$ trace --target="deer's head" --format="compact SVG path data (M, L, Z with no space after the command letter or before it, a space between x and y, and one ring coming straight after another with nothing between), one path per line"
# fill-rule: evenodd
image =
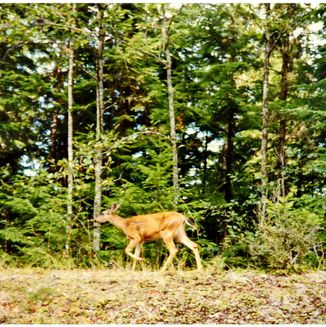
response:
M111 221L112 218L116 213L119 208L119 205L117 203L113 203L110 209L106 210L100 215L94 218L94 220L100 223L105 223L103 222Z

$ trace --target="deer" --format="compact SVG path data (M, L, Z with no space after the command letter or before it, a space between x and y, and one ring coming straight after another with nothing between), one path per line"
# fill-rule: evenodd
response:
M169 255L161 269L162 272L166 271L175 257L178 251L174 242L175 241L179 242L191 249L194 254L198 271L202 271L203 269L199 252L198 245L189 239L185 231L185 225L187 224L193 227L185 216L177 212L173 211L156 213L152 214L138 215L127 218L120 217L117 213L119 206L118 204L114 203L111 208L105 211L100 215L94 218L97 222L102 223L109 222L122 231L129 241L129 242L125 249L125 253L133 259L132 271L135 270L137 262L145 260L144 258L140 257L141 250L144 242L162 239L169 251ZM131 251L135 249L134 253Z

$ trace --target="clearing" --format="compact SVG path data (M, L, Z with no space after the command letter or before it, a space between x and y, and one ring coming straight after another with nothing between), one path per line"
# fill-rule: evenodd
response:
M322 271L287 275L273 275L255 271L208 271L201 273L193 271L178 271L165 273L155 272L132 272L125 270L55 270L26 269L1 269L0 274L0 323L13 324L90 324L94 323L119 324L156 324L160 323L173 324L228 324L257 323L272 324L277 323L288 324L292 323L305 324L326 323L326 272Z

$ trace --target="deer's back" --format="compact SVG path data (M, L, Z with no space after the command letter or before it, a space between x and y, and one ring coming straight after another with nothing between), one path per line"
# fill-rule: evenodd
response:
M127 219L128 221L127 234L129 238L134 238L140 241L153 240L161 238L161 232L168 229L173 230L177 230L185 222L185 218L182 214L175 212L164 212L160 213L150 214L144 215L134 216Z

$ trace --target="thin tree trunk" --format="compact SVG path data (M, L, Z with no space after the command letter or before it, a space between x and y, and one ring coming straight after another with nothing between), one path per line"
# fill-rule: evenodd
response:
M95 189L94 206L93 213L94 217L98 216L101 212L102 181L102 139L103 123L104 101L103 78L104 60L103 56L104 48L104 40L105 36L103 28L103 19L104 15L103 13L102 6L98 3L98 13L97 17L99 25L99 30L97 50L96 78L96 102L97 106L96 123L96 140L97 142L95 160ZM93 249L96 253L100 248L100 224L94 221L93 238Z
M285 177L286 157L285 148L286 138L287 122L286 117L280 117L279 130L279 151L280 167L280 171L278 179L279 192L279 196L284 197L286 194ZM288 94L288 84L289 62L290 57L289 54L289 33L286 33L282 50L282 70L281 89L279 99L285 102L287 98Z
M229 113L227 128L227 138L226 142L224 146L225 156L225 185L224 189L225 199L227 202L231 200L233 196L232 184L231 177L233 161L233 155L234 147L233 140L235 132L235 125L234 114L232 110L232 108Z
M205 137L204 146L203 169L202 186L202 194L205 194L206 192L207 179L208 161L208 153L207 155L208 149L208 136L206 132Z
M167 20L164 12L163 26L162 31L163 40L166 62L167 83L168 93L168 105L169 111L170 129L170 133L172 148L172 154L173 176L174 203L175 208L177 206L179 199L179 185L178 162L177 142L176 135L175 116L174 105L174 93L172 79L172 62L171 55L169 49L169 29L167 25Z
M51 114L50 136L51 140L51 147L49 157L50 159L54 160L54 165L50 167L50 172L57 172L59 169L58 165L58 161L60 158L60 152L58 138L58 132L60 128L59 123L59 110L61 103L58 104L53 110ZM52 75L56 82L55 84L56 92L60 94L64 85L65 75L62 73L60 68L56 67Z
M74 102L73 93L74 57L74 51L72 43L70 44L69 55L68 82L68 174L67 178L68 182L67 199L67 212L66 241L65 248L68 255L70 253L71 233L71 226L73 211L73 112L72 114ZM73 12L75 9L75 4L73 4Z
M58 135L58 122L59 108L55 108L51 114L50 136L51 140L51 146L50 153L49 157L54 160L55 164L57 164L58 158L58 141L57 143ZM69 104L68 105L68 112L69 112ZM69 113L68 113L68 117L69 117ZM69 102L69 98L68 101Z
M262 129L261 152L261 187L262 191L261 200L261 217L263 221L266 217L266 209L268 194L268 138L269 116L269 64L271 52L271 34L268 27L266 27L265 36L264 64L263 77L263 94L262 115L263 113L262 122ZM266 20L270 19L269 18L270 12L270 4L265 4L266 10Z

